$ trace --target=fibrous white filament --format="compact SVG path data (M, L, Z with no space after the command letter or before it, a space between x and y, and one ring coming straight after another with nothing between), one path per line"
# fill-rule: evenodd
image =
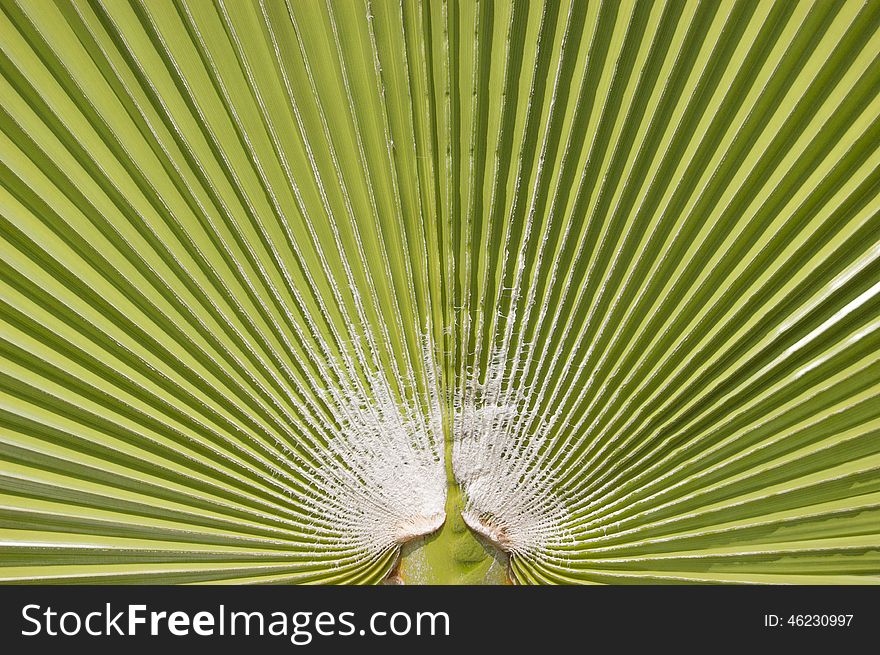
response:
M322 458L311 471L321 489L320 496L315 498L320 516L331 524L341 547L368 554L378 554L414 538L438 530L445 520L446 480L444 461L441 409L435 396L426 403L396 397L384 376L375 373L364 386L355 385L326 392L326 399L336 415L339 427Z
M553 490L553 472L536 465L547 433L554 426L554 419L538 420L530 433L516 429L523 424L522 413L528 406L528 392L522 390L500 394L504 379L505 362L499 351L491 360L485 383L471 378L464 398L456 397L453 431L453 472L467 500L461 516L470 527L510 553L532 555L565 545L570 541L566 527L569 512Z

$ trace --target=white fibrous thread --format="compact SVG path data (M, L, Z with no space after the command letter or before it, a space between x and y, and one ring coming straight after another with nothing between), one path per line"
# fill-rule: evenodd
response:
M554 424L554 419L530 421L523 420L529 393L504 389L505 357L497 350L491 359L485 382L481 383L472 378L463 392L456 393L453 429L453 471L466 499L462 516L467 525L509 553L530 556L545 554L570 542L567 526L568 511L554 491L552 471L540 466L540 453L547 434ZM522 428L529 423L533 424L527 434Z
M392 391L384 375L375 372L364 384L353 384L344 389L333 389L323 392L326 401L333 410L340 424L319 462L309 467L316 482L315 513L323 522L332 527L337 547L352 554L378 555L407 541L438 530L444 522L447 485L444 460L442 414L438 395L432 387L428 389L429 400L400 399ZM427 377L432 380L433 364L429 361Z
M372 399L352 390L336 397L342 426L340 433L328 446L333 460L325 465L318 474L331 482L329 490L337 506L328 518L349 541L346 545L354 550L378 553L440 528L446 517L446 477L443 459L441 418L438 407L432 407L427 417L413 404L403 405L393 397L387 386L372 380Z

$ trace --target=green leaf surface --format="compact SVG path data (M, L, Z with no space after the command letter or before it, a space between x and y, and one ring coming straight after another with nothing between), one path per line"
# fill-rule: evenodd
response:
M0 582L13 583L562 583L879 583L880 567L880 1L713 0L0 0Z

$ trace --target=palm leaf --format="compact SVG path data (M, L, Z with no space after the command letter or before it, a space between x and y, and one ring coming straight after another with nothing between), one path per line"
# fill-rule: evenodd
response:
M880 555L880 2L580 2L313 0L1 0L0 5L0 241L0 580L8 582L222 582L375 583L387 577L412 582L709 582L878 583Z

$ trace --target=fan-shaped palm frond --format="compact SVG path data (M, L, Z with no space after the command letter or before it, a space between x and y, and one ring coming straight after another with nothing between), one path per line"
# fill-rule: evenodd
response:
M393 570L405 581L515 582L879 582L880 566L880 2L361 0L1 0L0 5L0 267L0 580L11 582L378 582Z

